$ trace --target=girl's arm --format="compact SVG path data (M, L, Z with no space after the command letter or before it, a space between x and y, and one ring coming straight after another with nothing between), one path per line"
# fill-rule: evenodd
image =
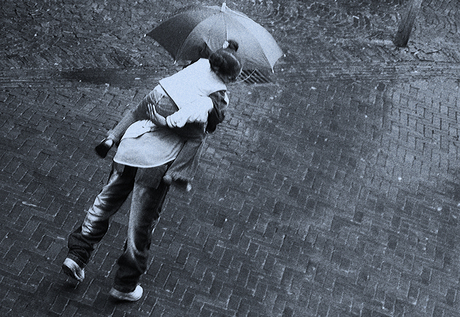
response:
M172 128L181 128L188 123L207 123L207 132L215 132L216 126L224 120L225 114L225 110L228 105L228 97L226 91L218 91L211 94L207 97L203 97L195 100L190 104L190 107L184 107L166 118L167 125Z
M208 113L212 110L213 106L213 102L211 98L207 97L200 97L195 99L172 114L166 117L166 121L168 126L172 128L180 128L184 127L188 123L206 123L208 119Z

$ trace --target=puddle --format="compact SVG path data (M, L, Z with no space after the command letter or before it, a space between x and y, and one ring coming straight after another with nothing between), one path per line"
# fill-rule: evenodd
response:
M73 81L88 83L96 85L107 85L123 88L132 88L141 85L145 85L145 81L151 79L155 79L159 80L161 78L157 74L153 75L151 71L141 69L133 71L114 69L87 68L83 69L68 71L63 71L59 74L63 79ZM237 80L249 84L258 84L271 83L272 81L270 74L257 70L244 70Z
M89 69L84 69L69 71L64 71L60 73L61 77L67 80L75 81L93 84L98 85L103 85L107 84L113 86L124 88L131 88L137 86L139 86L141 82L147 78L146 74L140 73L140 71L133 73L126 71L114 69L107 69L87 68Z

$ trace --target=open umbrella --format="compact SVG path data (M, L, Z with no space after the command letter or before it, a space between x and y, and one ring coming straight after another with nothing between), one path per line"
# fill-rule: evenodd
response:
M265 69L270 68L273 72L273 67L277 60L284 54L274 39L267 30L244 14L230 9L223 3L222 7L214 6L203 6L187 10L177 14L162 23L147 34L154 39L170 53L175 60L197 60L200 56L200 50L207 46L212 51L222 48L225 42L229 40L238 41L239 47L237 54L243 61L245 68L252 67Z

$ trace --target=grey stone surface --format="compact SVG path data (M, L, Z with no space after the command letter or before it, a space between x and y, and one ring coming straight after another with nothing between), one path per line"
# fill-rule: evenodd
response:
M0 229L0 315L5 316L368 316L459 316L459 228L460 183L458 179L459 134L458 125L460 62L458 28L460 17L457 0L425 0L407 49L398 49L391 43L407 0L231 1L226 5L245 13L272 32L285 53L271 76L272 83L260 85L239 83L231 87L231 110L225 123L208 140L190 194L173 188L153 237L150 268L142 279L145 295L138 303L115 303L108 296L117 259L123 246L129 205L123 206L87 268L85 281L77 286L62 274L61 265L66 255L66 236L80 221L109 174L110 158L99 160L92 148L120 118L129 105L137 103L160 78L179 69L167 53L144 34L188 1L63 0L31 1L2 1L1 19L0 92L0 202L3 219ZM195 3L221 5L208 0Z

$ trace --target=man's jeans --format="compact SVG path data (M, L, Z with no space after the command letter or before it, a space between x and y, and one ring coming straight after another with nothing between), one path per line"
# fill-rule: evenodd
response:
M129 217L128 232L123 254L119 257L118 262L119 267L116 273L114 284L114 288L123 292L129 292L134 290L142 274L146 271L152 231L159 217L163 203L169 188L165 183L161 181L167 166L161 166L150 170L150 172L144 173L146 169L139 169L114 163L109 180L95 200L94 204L88 211L82 225L70 234L68 241L69 253L68 257L74 260L82 267L87 264L96 243L100 242L108 230L110 217L114 215L132 192L132 199ZM149 183L146 179L159 179Z

